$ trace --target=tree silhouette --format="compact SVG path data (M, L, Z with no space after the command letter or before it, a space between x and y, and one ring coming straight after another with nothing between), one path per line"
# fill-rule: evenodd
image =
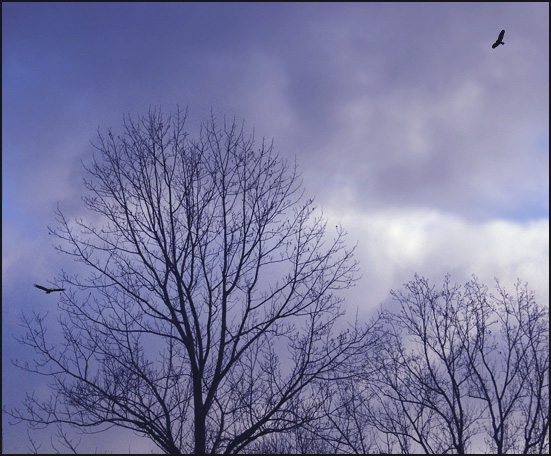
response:
M51 398L42 401L29 394L22 410L12 410L9 414L34 426L66 423L96 432L112 425L130 429L153 440L165 453L232 453L243 451L259 437L295 430L322 415L322 399L312 394L312 384L349 376L346 366L362 348L368 334L355 326L337 333L335 326L342 314L338 291L352 286L357 269L352 250L346 249L341 227L330 240L323 217L317 214L311 200L304 200L296 169L273 153L273 144L257 143L234 123L219 126L214 116L204 123L197 138L192 140L185 128L186 113L179 110L165 118L158 109L139 119L125 118L123 135L97 133L96 153L87 170L85 206L96 215L97 225L80 220L71 223L58 208L59 227L51 231L62 241L57 249L79 260L91 272L87 278L63 273L60 280L70 291L61 296L63 342L55 346L48 341L43 315L24 319L28 331L21 341L37 351L36 363L22 368L53 377Z
M377 348L366 352L363 378L330 384L339 403L331 417L335 423L327 441L340 443L340 452L355 453L363 452L444 454L451 453L464 454L477 448L484 453L548 454L549 448L549 309L537 304L533 292L529 292L526 285L517 283L514 294L509 294L496 282L497 293L493 294L474 277L463 286L453 285L448 275L440 289L430 283L428 279L417 276L392 294L399 308L383 310Z

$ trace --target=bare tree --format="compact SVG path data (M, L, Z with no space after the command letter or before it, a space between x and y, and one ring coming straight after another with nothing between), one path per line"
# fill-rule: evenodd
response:
M387 312L385 316L387 323L387 339L380 352L381 371L377 383L380 387L376 396L379 402L378 413L373 415L374 424L385 434L391 434L402 452L419 451L434 454L454 452L464 454L468 451L470 438L477 432L476 426L480 413L468 399L470 371L467 367L468 360L460 336L461 326L466 314L459 288L450 285L447 277L441 290L437 290L424 279L416 276L414 280L405 285L405 291L390 292L400 304L400 313Z
M524 454L549 454L549 367L549 311L545 312L540 307L534 313L530 312L529 322L525 327L525 335L529 341L529 347L522 361L521 374L525 376L525 391L520 400L520 412L521 418L517 423L516 436L523 444L517 449Z
M468 324L463 326L462 340L466 348L471 376L471 397L482 400L486 414L485 424L491 450L498 454L511 453L548 452L549 403L548 391L549 383L549 337L548 312L536 304L533 292L529 292L526 285L516 284L516 294L511 296L496 282L498 295L489 294L487 288L474 279L465 285L465 298L468 303Z
M166 453L234 453L243 451L260 437L303 428L320 414L320 400L311 390L312 383L347 377L345 363L360 351L366 334L354 326L337 333L336 325L343 312L336 292L352 285L358 267L346 245L341 227L330 241L323 216L316 214L311 200L304 201L296 170L278 157L264 141L259 145L234 123L219 126L213 116L203 125L196 141L189 138L184 126L186 115L179 110L165 119L158 110L136 120L125 119L123 136L98 134L97 151L87 169L85 206L97 216L95 224L83 220L69 221L58 208L59 227L53 231L61 240L58 250L74 257L92 272L85 278L64 273L60 279L67 291L60 298L62 344L50 343L42 315L24 319L28 331L21 341L37 351L36 362L21 367L51 377L52 397L46 400L28 396L23 410L13 410L10 414L35 426L64 423L95 431L113 425L131 429L149 438Z
M379 377L371 383L370 420L383 442L390 443L390 450L406 453L421 451L425 453L465 453L471 447L475 436L486 434L487 451L503 454L508 452L547 453L549 444L549 329L548 310L536 304L533 292L517 283L515 296L508 295L497 281L497 294L493 295L473 277L463 288L451 284L447 276L440 291L430 285L427 279L417 277L405 285L405 290L391 292L400 305L400 312L386 312L384 318L387 323L384 342L378 351Z

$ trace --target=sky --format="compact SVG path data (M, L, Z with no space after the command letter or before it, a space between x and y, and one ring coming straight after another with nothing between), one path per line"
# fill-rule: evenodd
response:
M549 3L208 3L163 3L88 4L2 2L2 406L10 408L20 404L26 392L45 391L45 379L27 375L11 365L11 359L30 360L33 356L16 342L21 314L48 309L54 329L57 298L34 289L33 283L48 284L62 269L72 271L73 260L56 252L46 226L55 226L54 211L58 203L68 217L87 217L83 204L82 162L90 158L98 128L120 130L123 116L146 114L149 108L161 106L165 113L187 106L191 130L207 119L211 110L219 117L242 119L257 138L273 138L277 153L298 163L306 190L332 224L342 223L363 273L355 288L346 292L346 306L367 317L377 309L390 304L389 293L419 273L438 285L449 272L453 283L465 283L473 274L491 287L495 277L510 291L517 279L528 283L540 303L549 306ZM155 448L128 433L112 433L82 441L82 451L139 452ZM20 454L30 451L26 425L11 426L3 415L3 451ZM31 435L49 453L51 430ZM505 28L504 45L490 47Z

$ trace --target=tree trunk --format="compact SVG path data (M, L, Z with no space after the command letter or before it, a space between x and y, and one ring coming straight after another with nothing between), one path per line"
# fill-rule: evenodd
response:
M195 409L195 414L194 418L195 426L194 432L195 442L194 454L206 454L206 417L201 407Z

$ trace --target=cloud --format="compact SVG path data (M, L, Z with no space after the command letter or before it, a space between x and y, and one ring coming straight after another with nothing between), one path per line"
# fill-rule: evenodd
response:
M549 305L549 220L545 219L523 223L497 219L483 222L469 221L459 216L430 209L424 210L388 210L373 212L351 211L335 205L324 210L331 223L340 222L349 233L348 242L358 241L357 253L363 277L349 298L365 310L373 309L389 298L389 290L399 288L403 283L412 279L415 272L428 278L434 283L439 283L446 273L450 273L453 282L464 283L474 274L491 288L496 277L506 289L511 290L518 279L529 284L529 288L535 290L539 303Z

